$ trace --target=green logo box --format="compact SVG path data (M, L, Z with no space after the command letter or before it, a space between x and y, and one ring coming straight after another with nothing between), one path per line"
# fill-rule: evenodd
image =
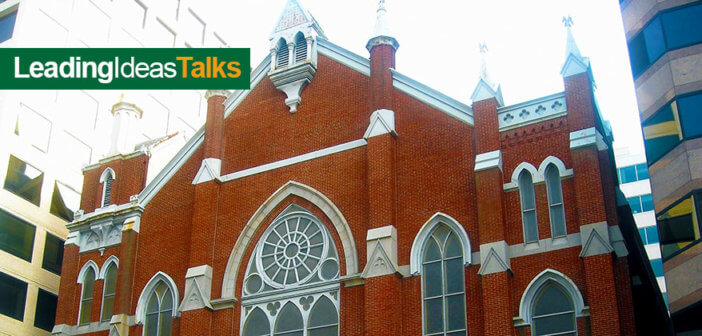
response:
M194 89L198 90L211 89L250 89L250 48L0 48L0 89Z

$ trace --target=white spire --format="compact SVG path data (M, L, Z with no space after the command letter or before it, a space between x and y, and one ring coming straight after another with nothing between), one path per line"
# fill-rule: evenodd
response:
M479 43L479 50L481 55L481 59L480 78L484 80L492 86L495 86L489 72L488 61L488 49L487 45L484 40L483 42Z
M374 28L372 37L383 36L391 37L392 35L390 30L389 19L388 21L387 11L385 7L385 0L379 0L377 12L376 22Z
M562 21L566 28L566 48L565 61L560 74L565 77L587 71L589 64L588 58L582 56L576 42L572 31L573 21L572 17L569 15L563 17Z
M479 78L478 82L471 97L471 100L478 101L489 98L493 98L497 99L499 104L503 105L502 93L500 85L495 82L490 75L488 63L488 49L487 45L484 41L479 44L479 49L481 56L481 64Z

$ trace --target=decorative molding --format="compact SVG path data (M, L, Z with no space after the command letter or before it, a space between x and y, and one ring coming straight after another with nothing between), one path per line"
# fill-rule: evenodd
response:
M498 85L494 87L481 77L478 82L471 96L471 99L474 103L480 101L485 100L491 98L495 98L500 106L504 105L502 96L501 87Z
M533 184L545 182L545 170L548 165L552 163L558 168L561 179L573 176L573 168L567 169L562 161L558 158L554 156L549 156L542 161L538 169L528 162L522 162L513 170L510 182L503 185L503 190L508 191L518 189L518 179L521 171L526 169L532 176Z
M460 121L470 125L474 125L473 112L471 107L454 99L449 97L444 94L390 68L393 80L393 87L426 104Z
M83 285L85 276L88 269L92 269L95 275L95 279L93 280L97 280L99 275L99 268L97 264L92 260L88 260L82 267L80 271L79 272L77 279L77 283Z
M225 309L234 308L235 304L238 300L234 297L231 297L227 298L223 298L212 300L210 300L210 304L212 305L212 309L215 310L220 310Z
M208 101L209 99L210 98L216 96L224 97L225 99L229 97L230 92L227 90L207 90L205 94L205 97Z
M373 112L370 118L370 122L368 127L363 137L366 141L368 138L384 134L390 134L397 138L397 133L395 129L395 122L394 111L385 109L381 109Z
M368 230L366 239L367 251L367 263L371 263L373 250L375 248L376 243L380 243L391 262L397 265L398 261L397 254L397 231L395 227L391 225L381 227Z
M110 320L110 329L109 336L128 336L129 332L129 316L125 314L118 314L112 316Z
M111 256L107 258L102 267L97 278L98 279L105 279L106 274L108 269L111 264L114 264L114 266L119 268L119 260L115 255L111 255Z
M299 104L301 103L301 99L300 95L305 86L310 83L316 72L316 66L311 62L302 62L280 69L272 70L269 76L271 80L279 91L283 91L286 95L285 103L290 109L290 113L295 113Z
M443 224L447 225L457 236L461 242L463 253L463 259L464 267L472 263L472 252L470 240L462 224L461 224L453 218L445 213L437 212L421 227L413 242L410 253L410 269L411 275L417 275L421 273L422 258L426 242L434 228L438 225Z
M213 180L220 177L221 167L221 160L216 158L206 158L202 160L201 166L192 183L195 185Z
M513 105L497 108L498 117L499 131L505 131L516 128L543 121L560 117L567 115L567 110L565 96L565 92L561 92L551 95L542 97L532 100Z
M602 151L608 148L601 134L593 127L585 129L576 131L570 133L570 148L571 150L588 146L592 145L596 145L598 150Z
M262 165L255 167L224 175L217 179L219 181L223 183L272 170L299 163L342 152L367 145L367 141L363 139L360 139L315 151L308 153Z
M139 234L140 226L140 216L133 216L135 217L130 217L125 220L121 231L124 232L131 231L129 230L134 231Z
M476 155L474 171L476 172L493 168L499 168L501 172L503 170L501 149L493 151Z
M255 232L274 209L279 204L290 195L295 195L305 199L320 209L332 223L341 241L346 269L345 275L358 273L358 256L352 232L346 219L336 205L323 194L311 187L294 181L289 181L272 194L255 212L240 233L230 255L224 272L221 298L233 297L236 290L236 279L246 250L251 243Z
M78 232L76 231L72 231L68 233L67 238L64 244L64 246L74 245L79 246L78 241Z
M610 244L609 230L607 222L601 222L585 225L581 225L580 228L582 249L579 257L585 257L611 253L615 250Z
M538 274L529 284L521 297L519 309L520 316L513 318L515 328L531 324L532 310L534 301L541 287L552 281L564 289L569 295L573 301L575 313L576 317L589 316L589 307L585 306L582 296L578 288L572 280L564 274L558 271L549 268Z
M511 272L510 259L508 246L505 241L500 241L496 242L483 244L480 247L480 254L481 266L478 272L481 275L485 275L507 271L507 272Z
M206 308L213 310L210 300L212 277L212 267L208 265L199 265L201 266L192 267L187 270L185 278L185 289L182 302L179 308L180 312Z
M360 276L365 279L392 274L397 274L401 276L399 268L385 250L382 243L378 239L375 243L368 257L368 261L364 270Z
M399 48L399 44L395 38L394 37L386 36L377 36L370 38L366 45L366 49L370 52L371 50L377 46L383 45L387 45L392 47L395 51Z
M587 72L589 68L589 60L585 57L577 56L571 53L567 57L561 70L560 73L562 77L567 77L578 74Z

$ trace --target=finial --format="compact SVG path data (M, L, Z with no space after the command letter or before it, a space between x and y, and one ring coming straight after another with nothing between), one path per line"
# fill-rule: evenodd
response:
M124 97L124 93L121 93L120 95L119 102L121 103L122 102Z
M481 54L486 54L488 50L487 43L486 45L485 41L483 41L479 43L479 50Z
M573 25L573 21L571 16L569 15L562 17L562 22L564 23L565 27L569 28Z
M371 38L365 47L370 51L374 47L378 45L390 45L396 50L399 46L396 40L395 40L391 31L388 17L386 8L385 7L385 0L379 0L378 3L377 15L375 24Z

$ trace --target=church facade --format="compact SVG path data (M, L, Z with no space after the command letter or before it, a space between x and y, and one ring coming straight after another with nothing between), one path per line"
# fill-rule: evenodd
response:
M394 70L398 44L386 28L382 0L374 36L368 41L369 58L356 55L329 41L313 17L295 0L289 1L272 36L270 56L253 71L250 91L208 91L207 123L151 183L145 184L149 154L140 151L115 155L85 169L81 211L69 225L54 335L634 335L644 330L667 333L665 308L652 286L653 278L625 201L617 193L610 132L597 112L588 60L580 54L569 30L568 53L563 69L564 92L504 107L500 89L483 70L469 107Z

